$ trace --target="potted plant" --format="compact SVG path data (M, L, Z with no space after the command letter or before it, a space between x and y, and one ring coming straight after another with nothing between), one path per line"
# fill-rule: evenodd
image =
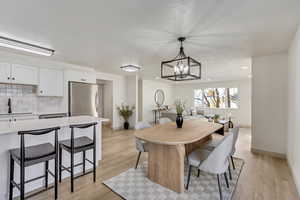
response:
M117 109L119 113L119 115L123 117L124 121L124 129L127 129L125 130L129 129L129 123L128 121L129 119L132 115L135 108L135 106L129 107L131 106L127 105L122 104L122 105L117 107Z
M185 102L183 102L183 101L179 99L175 101L176 112L177 114L176 120L177 128L182 128L183 122L183 117L182 115L185 109Z
M216 123L218 123L220 118L220 115L216 114L215 114L213 118L213 121Z

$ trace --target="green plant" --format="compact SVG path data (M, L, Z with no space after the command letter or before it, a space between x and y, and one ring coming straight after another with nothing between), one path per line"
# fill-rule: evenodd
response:
M177 99L175 102L176 112L178 115L182 115L182 114L185 109L185 102L180 99Z
M122 104L121 106L117 106L117 110L118 110L120 117L121 115L126 123L128 120L132 115L134 110L135 110L135 106L129 107L131 106L127 105Z
M220 115L216 114L215 114L213 118L214 122L218 122L219 118L220 120Z

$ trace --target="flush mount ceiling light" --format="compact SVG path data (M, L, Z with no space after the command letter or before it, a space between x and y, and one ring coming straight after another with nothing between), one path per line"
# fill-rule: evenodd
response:
M141 67L134 65L124 65L126 66L121 66L121 69L127 72L135 72L141 69Z
M178 54L173 60L165 61L161 62L161 78L170 80L175 81L181 81L192 80L201 79L201 63L192 58L185 55L183 46L183 42L184 42L186 38L184 37L179 37L178 40L181 44L179 53Z
M36 45L20 41L4 37L0 36L0 47L4 47L14 49L28 52L41 55L47 56L51 56L54 54L54 50L43 47Z

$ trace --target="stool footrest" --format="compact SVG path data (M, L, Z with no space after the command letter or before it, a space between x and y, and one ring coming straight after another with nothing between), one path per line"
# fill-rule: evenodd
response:
M71 173L70 169L72 168L70 167L65 167L65 166L61 164L60 166L63 168L61 171L65 171L65 170L69 172L70 173ZM83 165L83 163L79 163L75 165L73 166L76 167Z
M87 161L91 164L93 165L94 163L88 159L84 159Z

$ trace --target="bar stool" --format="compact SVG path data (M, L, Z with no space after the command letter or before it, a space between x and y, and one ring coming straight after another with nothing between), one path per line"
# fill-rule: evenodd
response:
M25 199L25 184L45 177L45 188L43 191L48 189L48 173L54 177L55 199L57 199L58 195L57 181L58 177L58 131L61 127L54 127L52 128L43 129L24 131L19 131L17 134L21 136L20 148L12 149L9 151L10 155L10 179L9 196L9 200L13 200L13 190L15 186L20 192L20 199L23 200ZM25 147L25 135L34 135L34 136L47 134L55 131L54 143L54 147L51 143L45 143L37 145ZM25 168L34 165L38 164L41 163L45 163L45 171L44 175L29 180L25 180ZM20 184L17 184L14 180L14 161L20 165ZM53 173L48 169L49 165L49 161L55 159L55 168ZM31 197L37 193L30 195ZM41 191L37 192L40 193Z
M82 176L87 174L93 172L93 180L95 183L96 179L96 128L97 122L93 122L93 123L70 125L71 131L71 139L69 140L64 140L59 142L59 176L59 182L61 182L62 176L62 171L66 171L70 173L71 175L71 192L75 191L74 190L74 179ZM88 137L84 136L76 138L74 138L74 130L75 128L80 129L85 129L91 127L93 127L93 140ZM62 151L63 149L68 152L70 153L70 167L66 167L62 165ZM74 165L74 156L76 153L80 153L81 151L83 155L83 162L78 164ZM74 177L74 167L77 167L82 165L83 167L83 171L81 175ZM93 162L86 158L86 151L89 150L93 150ZM85 166L86 161L93 165L93 171L88 172L86 173L85 169L86 165Z

